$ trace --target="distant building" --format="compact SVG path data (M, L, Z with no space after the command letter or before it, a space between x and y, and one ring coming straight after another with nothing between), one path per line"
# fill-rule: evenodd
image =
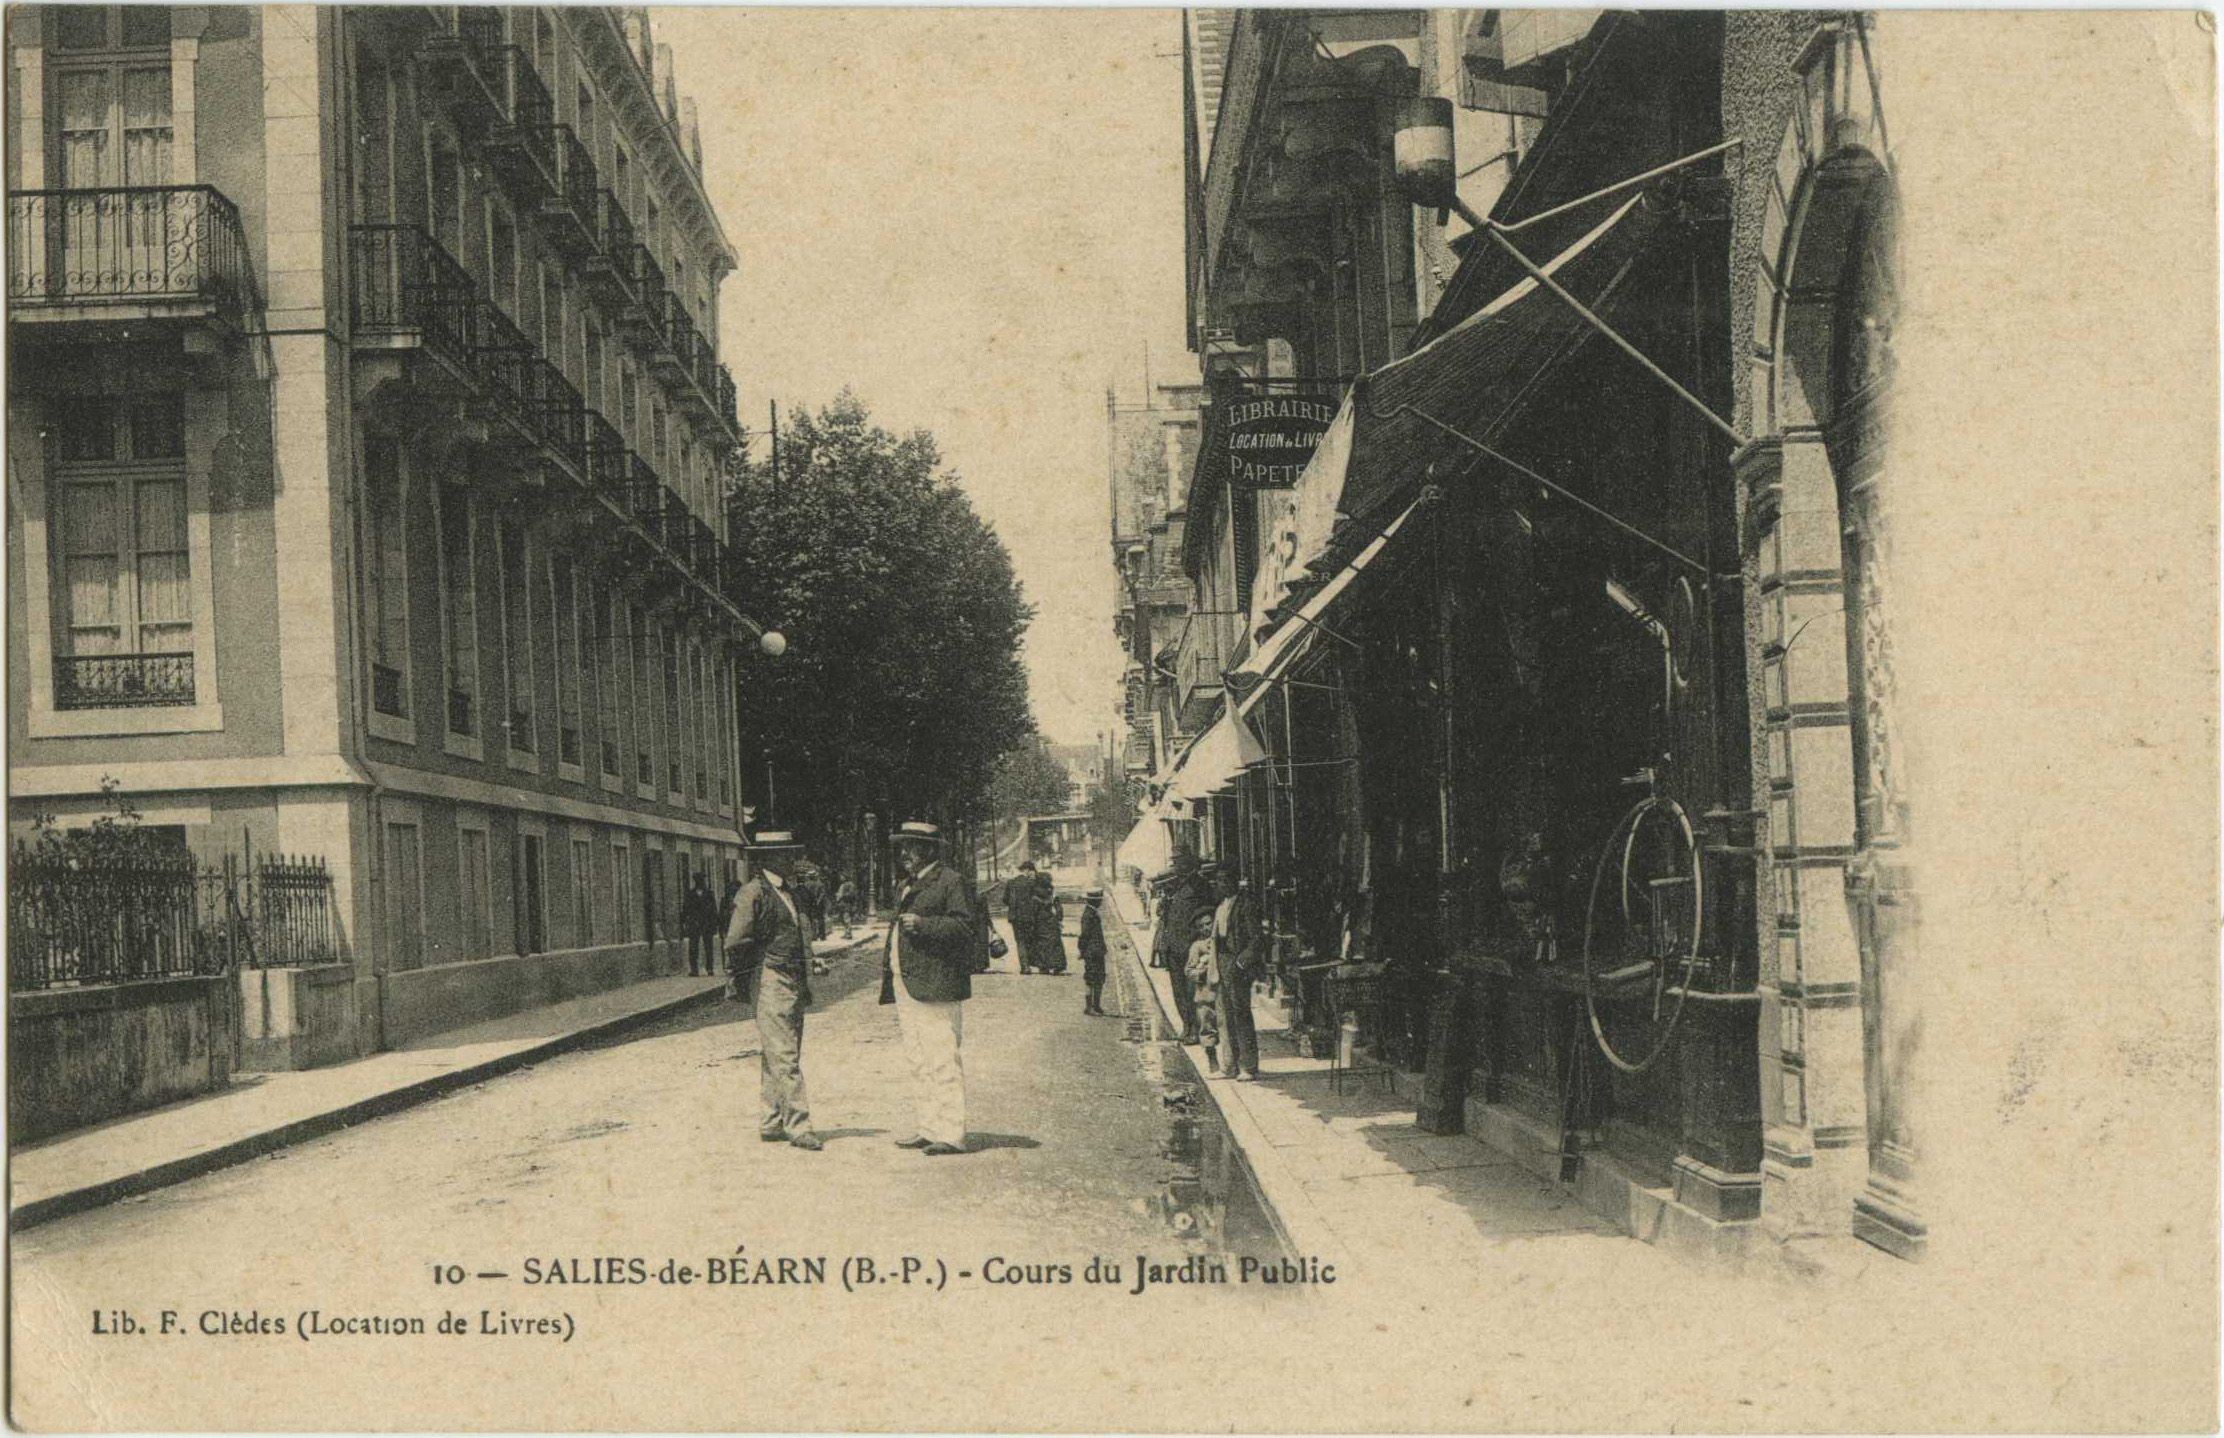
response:
M1115 625L1129 659L1122 677L1122 713L1128 736L1124 763L1127 774L1147 777L1179 746L1181 691L1173 665L1193 599L1193 588L1182 568L1185 503L1197 452L1201 387L1193 383L1155 386L1145 404L1122 404L1112 392L1107 394L1108 479L1112 526L1112 561L1118 573Z
M205 854L240 845L323 856L330 864L347 959L332 972L278 973L290 993L248 1013L250 1047L291 1023L316 1029L287 1052L333 1058L669 969L677 899L690 873L733 874L739 857L735 662L751 631L728 596L717 473L739 433L716 296L737 260L704 189L697 118L643 9L607 7L184 7L20 6L9 13L8 735L13 826L40 809L85 823L112 774L147 816Z

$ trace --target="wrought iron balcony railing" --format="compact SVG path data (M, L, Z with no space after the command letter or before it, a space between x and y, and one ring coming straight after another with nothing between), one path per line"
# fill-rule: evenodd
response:
M729 369L721 363L718 367L718 389L720 410L729 429L738 435L740 427L738 419L737 389Z
M516 44L503 46L500 62L504 79L505 121L494 126L485 143L491 157L513 181L534 190L539 198L555 193L560 177L554 105L527 52Z
M401 335L413 337L460 369L470 370L478 343L480 307L475 283L450 254L423 229L394 225L358 225L351 230L351 314L353 329L360 335Z
M651 536L661 541L663 497L668 493L651 466L637 454L628 453L627 512L646 529Z
M521 330L494 304L483 301L478 306L478 342L473 352L473 368L481 383L501 403L520 416L527 414L532 391L528 370L536 357L534 347Z
M534 358L527 367L528 409L545 445L576 472L586 473L586 411L582 397L556 365L543 358Z
M18 307L67 306L76 311L119 304L206 303L219 318L237 326L253 302L255 289L238 213L232 202L213 187L197 185L13 191L9 198L9 298Z
M550 232L558 244L575 257L591 253L600 242L599 217L599 177L589 152L570 126L558 123L550 128L556 142L557 194L544 204L544 214L551 220Z
M57 709L129 708L193 704L195 697L193 653L160 653L57 656L54 661L54 702Z
M589 409L585 413L585 445L587 473L591 487L621 507L625 506L630 469L630 454L619 432L598 412Z

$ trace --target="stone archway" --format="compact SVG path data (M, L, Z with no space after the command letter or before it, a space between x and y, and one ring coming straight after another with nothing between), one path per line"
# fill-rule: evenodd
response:
M1761 234L1759 294L1754 309L1753 441L1735 460L1750 493L1757 566L1775 944L1762 978L1773 1021L1764 1025L1765 1217L1781 1235L1853 1231L1903 1255L1920 1251L1924 1233L1912 1197L1916 1138L1905 1077L1919 1036L1903 978L1914 955L1914 895L1907 862L1908 812L1896 750L1888 611L1890 334L1897 307L1897 201L1877 79L1858 17L1823 24L1797 63L1802 88L1778 146Z

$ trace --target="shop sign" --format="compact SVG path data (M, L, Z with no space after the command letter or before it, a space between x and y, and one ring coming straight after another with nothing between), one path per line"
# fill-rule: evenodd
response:
M1335 418L1340 403L1333 398L1290 395L1258 395L1231 399L1226 403L1225 428L1230 477L1235 487L1251 489L1285 489L1294 485L1312 457L1321 437Z

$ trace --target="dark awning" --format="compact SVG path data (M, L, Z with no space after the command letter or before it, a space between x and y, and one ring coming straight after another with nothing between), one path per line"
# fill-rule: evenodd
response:
M1595 334L1567 302L1526 278L1422 348L1358 381L1348 401L1354 411L1354 427L1338 510L1363 523L1424 479L1431 461L1459 445L1445 433L1446 425L1486 444L1492 441L1567 356ZM1561 287L1596 312L1605 311L1658 223L1642 194L1622 202L1599 223L1541 266Z

